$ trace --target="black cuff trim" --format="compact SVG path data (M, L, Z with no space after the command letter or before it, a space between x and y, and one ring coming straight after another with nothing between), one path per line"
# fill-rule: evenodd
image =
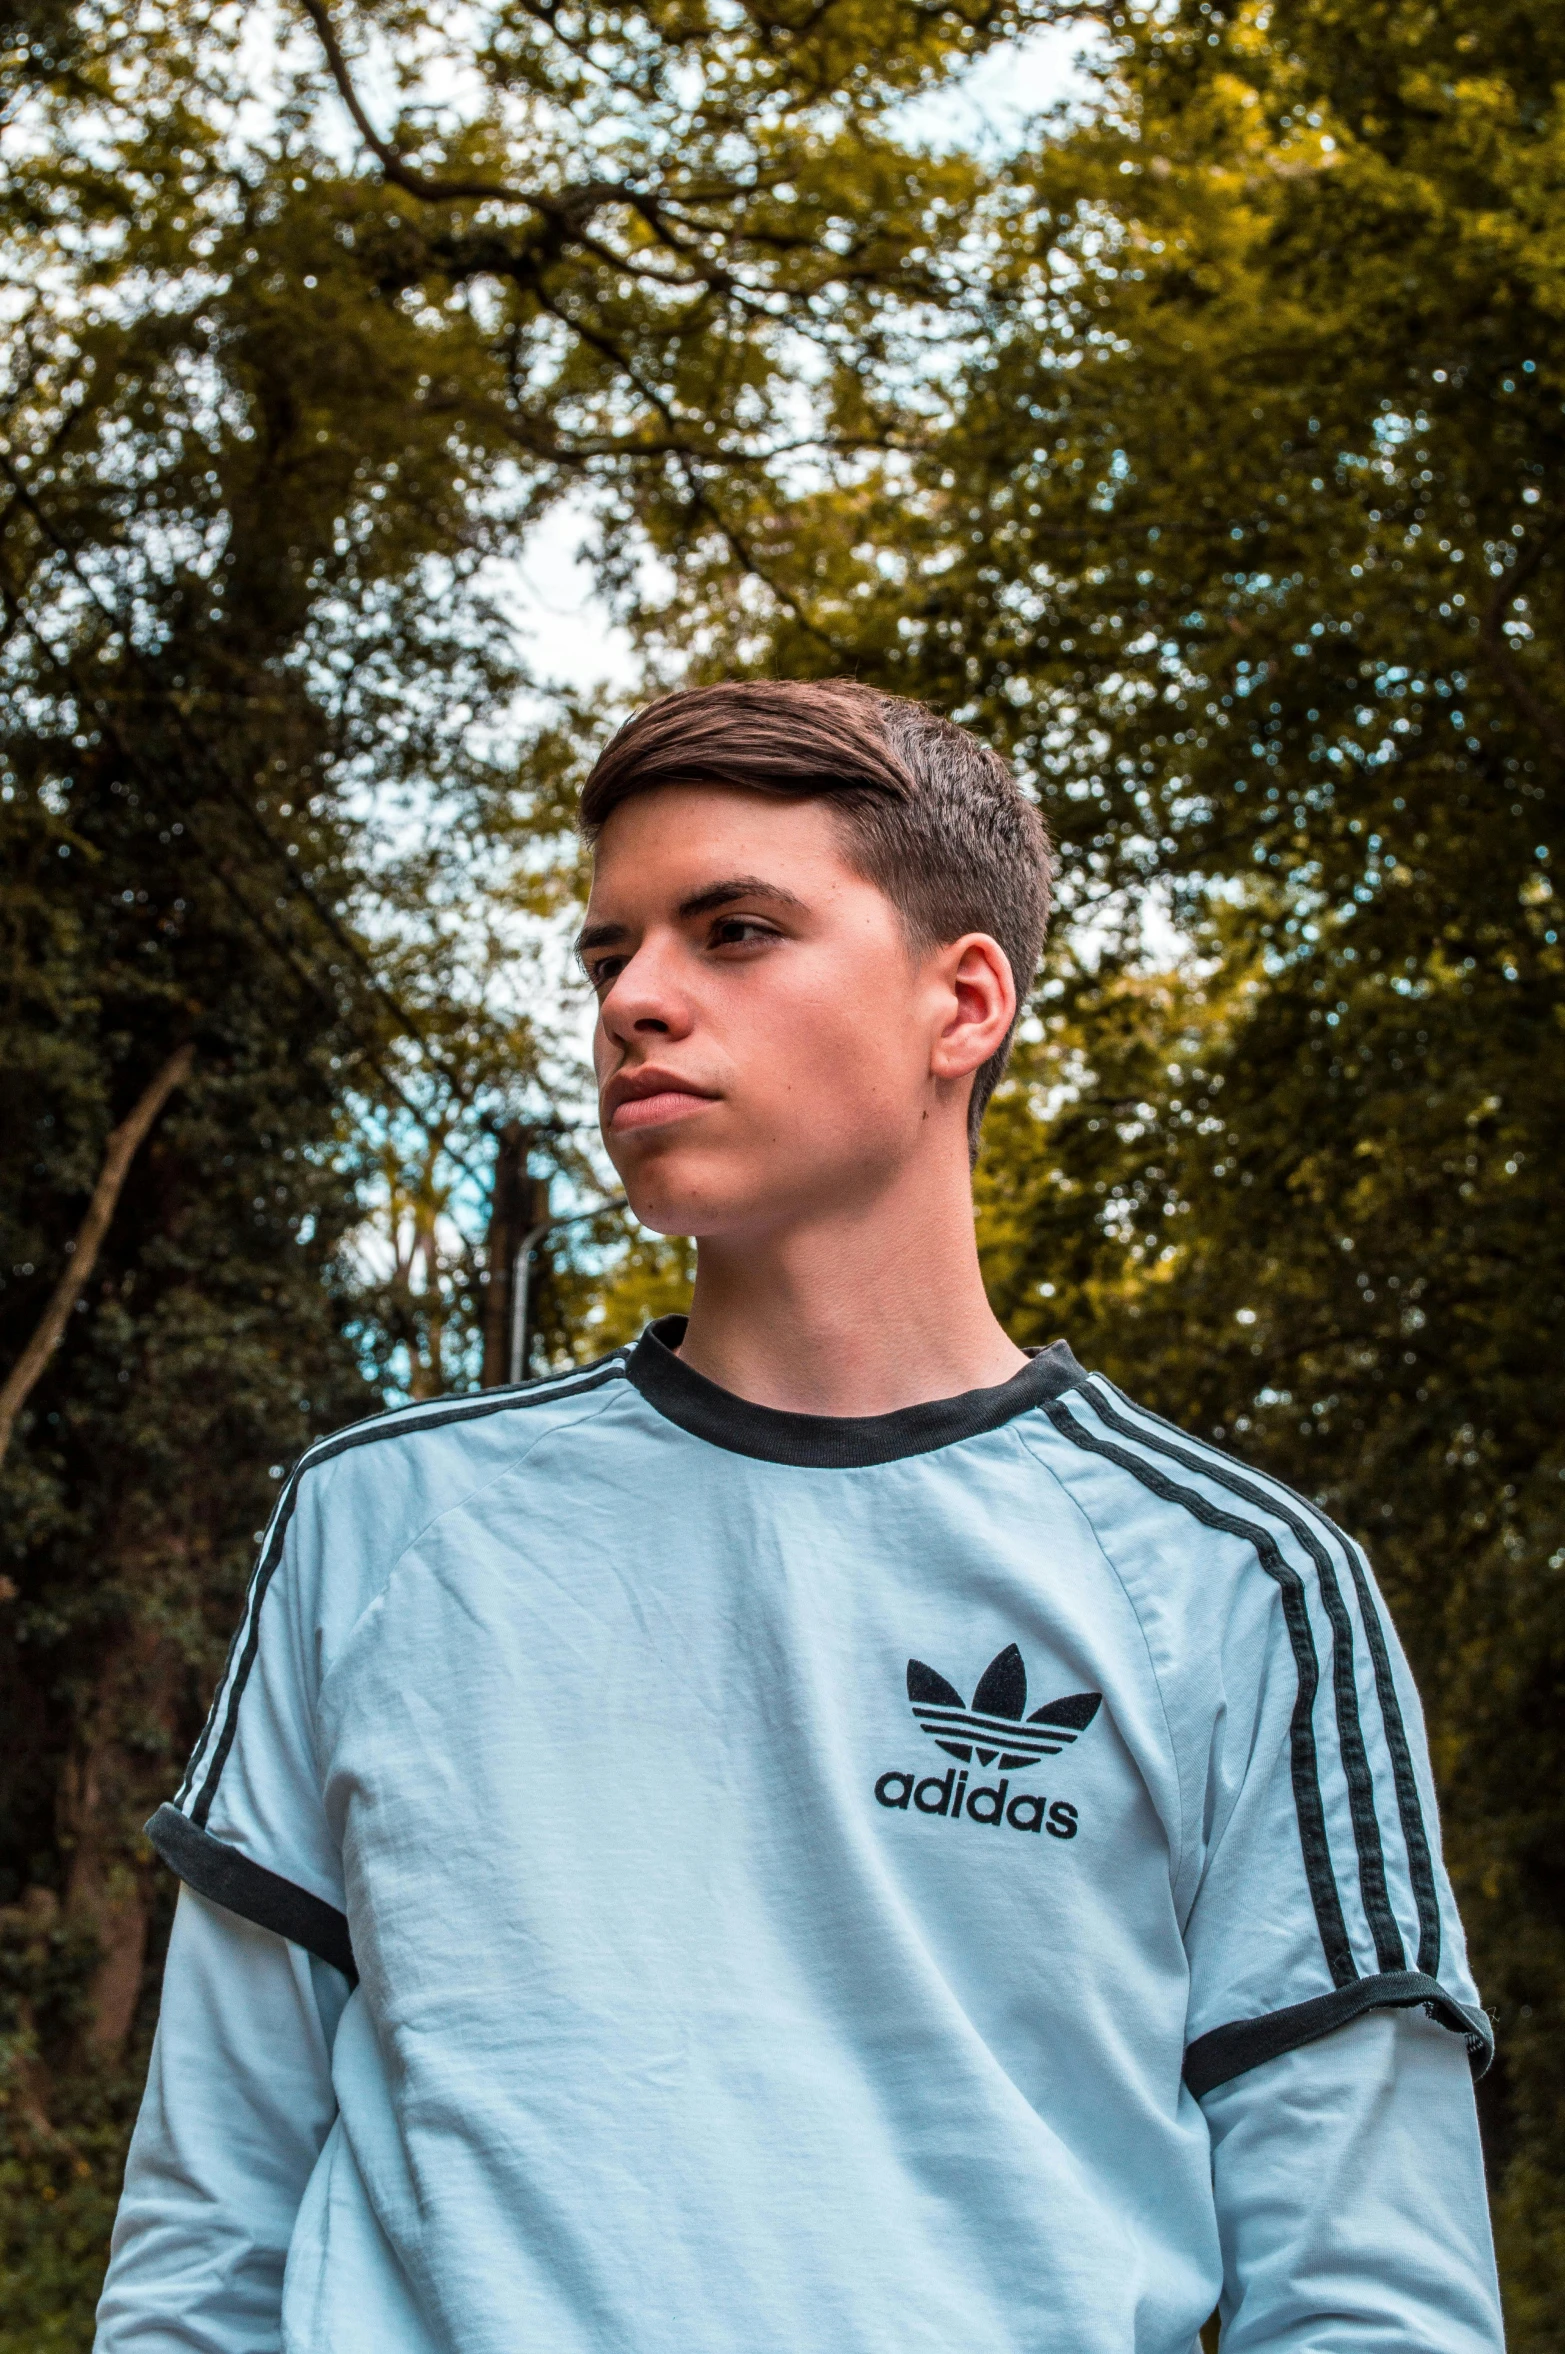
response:
M334 1967L356 1984L358 1978L346 1916L315 1896L261 1866L196 1826L172 1804L164 1803L145 1827L146 1835L163 1861L198 1894L260 1927L273 1931Z
M1186 2084L1197 2098L1250 2069L1323 2037L1374 2008L1424 2005L1435 2020L1465 2037L1474 2077L1484 2074L1493 2056L1493 2030L1486 2013L1456 2002L1431 1975L1402 1970L1367 1977L1329 1993L1258 2018L1232 2022L1200 2036L1186 2051L1183 2071Z
M1086 1377L1062 1340L1034 1354L1028 1364L1002 1384L870 1417L815 1416L765 1407L729 1393L684 1363L677 1354L688 1319L670 1315L647 1326L625 1365L630 1379L653 1408L686 1432L730 1452L790 1467L836 1469L871 1467L940 1449L988 1432L1080 1385Z

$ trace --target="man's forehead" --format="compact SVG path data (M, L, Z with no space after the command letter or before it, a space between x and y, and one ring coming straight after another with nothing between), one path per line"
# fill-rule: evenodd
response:
M700 778L679 782L660 782L630 793L609 812L599 828L596 848L599 857L613 856L619 844L633 842L639 847L655 842L676 845L699 838L712 841L754 840L820 846L833 831L831 803L817 794L777 793Z
M627 800L609 815L596 842L589 912L592 917L622 908L641 914L674 914L718 889L767 890L801 901L850 873L832 809L818 799L780 799L743 789L694 784L657 788Z

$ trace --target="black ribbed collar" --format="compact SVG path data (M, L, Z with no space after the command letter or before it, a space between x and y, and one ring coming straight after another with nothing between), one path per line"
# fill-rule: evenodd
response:
M747 1401L719 1387L676 1356L688 1320L674 1315L657 1320L643 1332L626 1362L630 1380L657 1411L691 1434L734 1453L798 1468L862 1468L940 1449L994 1429L1086 1379L1063 1339L1034 1354L1027 1365L1003 1384L870 1417L817 1416L777 1410Z

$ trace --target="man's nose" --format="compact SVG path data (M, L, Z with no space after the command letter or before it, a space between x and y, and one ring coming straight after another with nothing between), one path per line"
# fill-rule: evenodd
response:
M600 1004L600 1021L606 1034L618 1044L627 1045L636 1037L687 1035L691 1025L691 1011L686 993L679 987L674 967L675 957L670 945L645 939L610 986Z

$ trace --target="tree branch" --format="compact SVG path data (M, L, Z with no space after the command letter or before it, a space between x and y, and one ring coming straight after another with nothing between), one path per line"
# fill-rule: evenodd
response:
M256 931L325 1014L328 1034L340 1031L420 1128L427 1126L427 1115L406 1092L375 1048L356 1033L343 1006L336 1003L290 944L237 887L226 861L205 844L187 803L183 821L194 854L244 921ZM45 662L67 680L84 707L93 711L103 728L105 738L150 795L156 795L159 781L118 726L111 706L81 682L73 661L61 658L30 619L19 613L17 625L27 633ZM465 1086L429 1048L421 1030L410 1026L410 1018L399 1011L395 998L370 975L371 985L397 1020L401 1032L423 1048L459 1103L468 1102ZM477 1173L449 1143L445 1148L455 1163L477 1182ZM213 757L211 773L226 785L226 774Z
M414 1040L460 1102L468 1100L465 1084L438 1053L421 1025L380 978L368 955L293 863L246 793L236 785L226 763L154 675L127 632L127 643L137 668L147 675L152 694L196 756L200 766L239 812L273 857L288 890L305 901L340 948L350 957L371 989L392 1014L402 1032ZM14 483L15 493L106 620L115 620L75 551L58 532L5 453L0 450L0 470ZM62 661L30 622L24 623L48 660L67 675L83 700L104 719L124 758L136 757L110 722L100 698L81 686L72 663Z
M773 578L757 559L745 539L721 512L687 462L684 472L692 506L708 518L741 568L758 581L794 619L800 628L839 661L845 660L846 651L805 609L800 599Z
M100 1174L68 1260L34 1333L0 1391L0 1462L4 1458L16 1419L61 1339L72 1310L90 1278L133 1158L171 1094L191 1075L194 1048L187 1042L172 1054L142 1092L131 1112L111 1133Z
M325 0L299 0L318 35L334 85L362 140L378 161L387 180L421 201L439 203L470 201L520 204L572 232L579 232L589 218L607 204L622 203L646 217L647 197L625 182L588 181L552 195L492 181L435 178L408 164L389 141L376 131L360 99ZM664 238L677 251L674 239Z
M430 202L467 199L533 202L523 192L487 183L435 181L406 164L391 145L375 129L360 101L345 54L323 0L301 0L301 5L317 32L335 87L363 141L379 161L387 178L407 192Z

